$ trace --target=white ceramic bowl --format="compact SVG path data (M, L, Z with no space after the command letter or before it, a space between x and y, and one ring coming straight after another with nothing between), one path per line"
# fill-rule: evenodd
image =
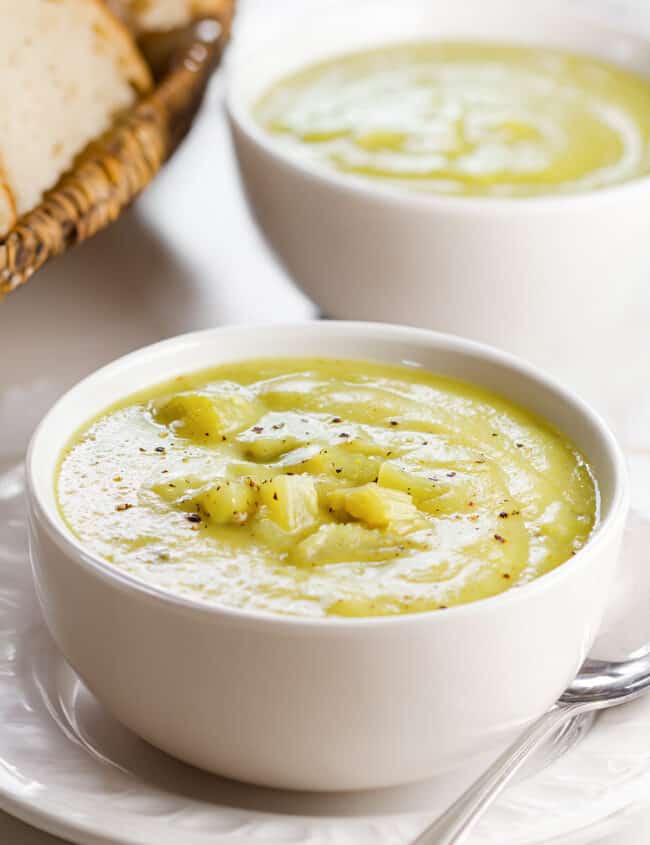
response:
M319 790L377 787L415 780L460 764L470 755L486 751L548 707L571 679L593 642L611 586L627 508L626 474L620 451L604 424L586 405L540 373L507 355L464 340L417 329L368 324L326 323L216 329L183 336L151 346L120 359L78 384L52 408L34 435L27 458L31 555L37 592L49 630L67 660L115 717L152 744L193 764L233 778L270 786ZM273 356L342 356L393 362L414 361L431 370L484 385L541 414L569 435L592 463L602 494L602 523L585 547L560 568L524 587L493 598L439 612L361 620L292 618L211 606L175 596L132 578L88 552L66 527L57 509L54 488L58 454L77 427L120 398L177 374L261 354Z
M401 3L359 0L354 3L320 3L302 17L280 18L271 36L235 50L230 67L228 113L243 182L253 210L267 238L296 281L329 317L387 321L417 325L466 336L504 348L543 366L595 401L601 399L603 374L615 373L608 390L610 404L623 405L639 388L629 362L650 357L650 337L646 329L650 310L650 177L586 194L529 198L482 198L423 195L311 162L290 153L252 119L251 105L279 77L314 61L364 47L403 40L447 38L475 39L554 46L603 57L650 76L650 39L618 32L592 15L570 12L567 0L463 0L405 0Z

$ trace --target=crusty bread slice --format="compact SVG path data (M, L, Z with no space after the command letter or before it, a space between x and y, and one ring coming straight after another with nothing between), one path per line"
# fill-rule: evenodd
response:
M10 199L13 195L16 215L20 216L38 204L44 192L55 184L85 146L109 127L117 113L128 107L151 86L149 70L125 27L100 0L0 0L0 157L4 170L4 203L0 198L0 237L11 227Z
M224 9L224 0L107 0L135 33L154 31L165 31L182 26L203 16L216 16Z

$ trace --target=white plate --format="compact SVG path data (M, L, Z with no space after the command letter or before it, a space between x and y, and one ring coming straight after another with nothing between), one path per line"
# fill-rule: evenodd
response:
M32 824L85 845L114 842L132 845L255 845L311 842L343 845L396 845L409 842L431 816L443 808L473 772L469 771L447 780L373 793L326 795L285 793L239 785L193 770L148 746L111 719L58 654L45 629L37 607L27 559L22 467L20 460L0 473L0 764L0 807ZM645 801L650 791L650 698L601 716L583 738L552 764L510 789L479 826L470 842L501 845L508 830L508 845L557 842L592 843L595 836L611 829ZM625 639L603 639L610 653L648 636L647 606L650 593L650 574L640 553L650 540L650 523L637 512L629 533L621 594L613 602L611 623L617 628L625 615Z

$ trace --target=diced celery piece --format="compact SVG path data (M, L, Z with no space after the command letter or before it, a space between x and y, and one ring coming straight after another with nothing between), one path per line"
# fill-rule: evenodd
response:
M331 512L343 513L347 513L346 506L346 500L348 492L357 488L348 488L335 484L328 489L326 488L321 488L321 493L324 506Z
M234 478L252 478L256 483L260 484L273 478L276 472L273 468L250 461L235 461L230 462L228 466L229 474Z
M319 418L306 417L294 412L280 413L270 412L256 420L256 424L239 433L237 441L247 456L254 460L268 462L275 461L282 456L288 459L291 452L300 447L305 447L322 440L323 423Z
M280 460L274 463L274 467L283 472L296 474L303 473L319 474L325 471L326 461L326 455L320 455L324 447L317 444L311 444L311 445L298 447L283 455Z
M284 531L296 531L314 522L319 515L318 498L316 489L313 479L300 475L291 476L281 475L261 485L260 491L261 501L267 506L269 515Z
M254 518L247 525L254 540L261 545L265 552L272 550L274 554L286 554L295 544L296 537L295 533L284 531L271 517L263 515L266 511L260 510Z
M350 448L343 446L332 449L332 473L355 485L361 485L376 480L381 462L380 459L356 453Z
M321 508L325 512L324 521L337 520L348 522L351 518L344 507L344 500L342 495L331 495L334 494L343 494L350 486L346 486L346 482L337 477L328 476L315 479L316 487Z
M400 540L376 529L370 529L358 523L343 524L331 523L323 525L315 532L304 539L291 550L289 557L290 562L300 566L314 566L324 564L351 562L364 562L383 561L391 556L396 557L400 554Z
M256 461L265 462L272 462L279 458L281 455L294 449L300 445L300 441L291 435L279 436L270 435L260 435L260 436L240 442L244 449L246 456Z
M378 474L378 484L382 487L404 492L412 496L417 500L431 498L447 490L449 485L443 482L440 477L433 469L419 468L415 471L406 464L396 461L386 461L381 464Z
M206 479L190 474L181 476L167 476L164 481L158 482L152 485L150 489L158 496L166 502L171 504L182 505L188 502L188 509L193 509L190 502L192 495L206 486Z
M315 451L310 448L308 453L303 450L296 450L293 454L294 460L288 463L284 467L285 471L292 471L296 473L308 473L314 475L327 475L331 470L331 459L327 448L319 448L317 447Z
M216 391L191 391L180 393L172 397L156 401L152 406L152 413L156 422L171 428L175 434L191 439L199 443L208 443L221 442L223 438L248 426L263 413L258 401L238 392L228 390Z
M466 471L451 469L449 465L442 467L431 467L424 464L405 461L388 461L382 464L378 477L378 485L410 493L419 509L436 516L449 515L470 510L477 507L500 510L500 506L509 495L507 481L503 474L495 464L478 459L471 464L471 471Z
M342 446L329 446L322 449L316 454L292 467L299 472L306 472L320 476L332 476L356 485L360 485L376 479L380 464L379 459L355 453L352 449Z
M436 516L444 516L473 511L480 509L499 513L507 503L514 508L517 502L513 502L502 474L493 463L475 467L472 474L457 472L450 478L445 478L446 484L438 486L434 495L428 499L418 499L418 506L422 510Z
M246 521L257 508L259 487L253 479L234 481L224 479L200 491L194 499L199 512L209 522L216 524L240 524Z
M373 481L365 485L344 492L344 509L353 517L362 521L371 527L385 527L417 518L417 510L410 495L405 492L381 487Z

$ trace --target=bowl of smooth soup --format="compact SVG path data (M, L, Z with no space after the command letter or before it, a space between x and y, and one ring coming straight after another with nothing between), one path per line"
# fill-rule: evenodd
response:
M157 747L211 772L261 785L318 790L380 787L425 778L490 750L550 705L576 671L594 640L611 585L627 507L625 465L611 433L586 405L536 370L486 346L423 330L374 324L332 323L216 329L176 338L131 354L88 377L57 402L34 435L27 462L31 555L37 591L47 625L69 663L115 717Z
M522 4L498 0L457 4L408 0L398 11L389 3L334 4L277 25L275 35L232 57L228 103L231 127L246 193L264 233L290 272L327 316L409 323L460 334L494 344L539 363L592 396L599 396L602 370L614 366L621 374L611 389L613 401L630 395L625 361L648 352L643 330L629 314L647 312L650 300L645 281L650 270L650 244L645 233L650 204L650 42L639 35L619 32L590 13L571 12L548 0Z

